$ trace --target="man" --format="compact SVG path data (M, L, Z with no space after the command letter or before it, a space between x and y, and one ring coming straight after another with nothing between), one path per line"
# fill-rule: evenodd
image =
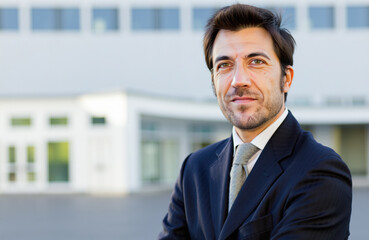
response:
M184 162L172 195L168 213L163 220L163 229L158 239L313 239L347 239L349 235L349 224L351 211L352 189L350 172L339 156L331 149L317 143L308 132L303 131L291 113L285 107L285 101L293 79L293 55L295 42L289 32L280 28L281 18L267 10L240 4L236 4L219 10L209 21L204 39L204 48L207 65L211 72L214 91L223 114L233 125L232 137L211 145L188 156ZM246 149L244 154L239 154L240 149Z

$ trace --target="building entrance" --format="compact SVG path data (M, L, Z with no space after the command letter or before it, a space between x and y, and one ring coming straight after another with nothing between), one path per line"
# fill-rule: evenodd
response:
M5 147L5 150L3 155L4 157L1 165L3 166L2 173L2 178L3 186L5 190L10 192L15 191L31 191L36 188L39 178L37 169L36 165L37 165L36 149L34 144L24 143L18 142L16 143L10 144Z

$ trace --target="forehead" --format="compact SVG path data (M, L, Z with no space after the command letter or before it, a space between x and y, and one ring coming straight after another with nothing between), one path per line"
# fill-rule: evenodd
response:
M252 28L245 28L238 31L223 30L223 29L219 31L214 42L213 51L212 50L213 61L218 56L227 56L231 57L235 54L248 54L255 51L261 51L267 54L272 57L277 57L274 51L273 45L273 41L270 34L264 29L257 27Z

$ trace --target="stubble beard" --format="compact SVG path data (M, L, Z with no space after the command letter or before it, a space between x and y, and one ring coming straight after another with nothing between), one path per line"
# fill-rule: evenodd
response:
M229 104L228 105L223 102L219 102L222 111L225 116L231 124L237 128L244 130L250 130L258 128L272 119L278 114L283 106L283 94L281 91L281 95L278 93L275 94L277 95L265 103L261 103L254 112L250 115L244 115L250 108L244 105L239 106L237 110L232 110ZM249 95L246 91L239 91L237 94L238 96ZM265 99L259 95L256 101L261 101ZM281 96L280 98L277 96Z

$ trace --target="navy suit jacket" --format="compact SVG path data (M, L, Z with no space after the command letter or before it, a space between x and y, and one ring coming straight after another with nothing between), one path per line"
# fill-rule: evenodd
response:
M211 145L196 152L187 157L183 164L171 198L168 212L163 221L163 230L159 235L159 239L290 239L295 240L306 239L339 240L348 238L351 211L352 191L351 176L347 167L338 154L331 149L316 142L310 133L303 131L290 112L285 120L271 137L241 189L231 209L228 214L228 198L230 174L233 152L233 144L232 137Z

